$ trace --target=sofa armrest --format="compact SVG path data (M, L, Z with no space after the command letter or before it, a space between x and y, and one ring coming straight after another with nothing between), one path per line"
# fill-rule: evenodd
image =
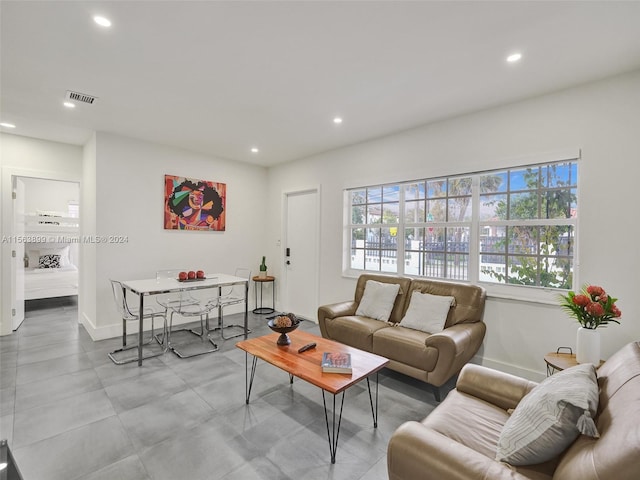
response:
M429 373L428 382L436 386L440 386L450 379L456 373L475 355L481 344L486 330L486 325L482 322L477 322L473 323L467 323L457 324L447 328L440 332L428 336L425 341L426 348L434 348L438 350L438 359L435 369Z
M457 381L456 388L459 391L473 396L497 406L505 410L514 409L523 397L537 385L537 383L509 374L478 365L472 364L467 364L463 368Z
M387 464L389 480L412 480L416 479L431 480L526 480L526 477L511 469L508 465L498 462L414 421L403 423L395 432L390 439L387 451Z
M354 300L321 306L317 310L318 321L322 337L329 338L326 326L326 322L338 317L354 315L357 309L357 304Z

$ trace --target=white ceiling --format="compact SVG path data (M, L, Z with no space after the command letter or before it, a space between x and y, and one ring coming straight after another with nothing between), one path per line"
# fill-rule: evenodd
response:
M226 158L268 166L300 158L465 113L534 96L640 68L640 1L545 2L309 1L270 2L174 1L2 1L0 5L1 33L0 121L14 123L17 128L5 132L83 145L93 131L105 131ZM93 106L80 104L72 111L61 106L67 89L100 97ZM99 28L91 19L97 13L112 19L111 29ZM516 50L524 54L521 63L507 64L505 57ZM341 126L331 122L336 114L345 118ZM261 149L257 155L250 152L252 145Z

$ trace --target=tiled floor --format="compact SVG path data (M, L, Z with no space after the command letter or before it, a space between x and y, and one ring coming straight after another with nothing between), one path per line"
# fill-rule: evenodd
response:
M145 361L142 367L132 364L117 366L108 359L107 353L117 347L119 339L93 342L82 326L77 325L77 306L68 304L41 307L28 312L26 320L16 333L0 338L0 438L7 438L25 480L125 480L300 479L386 479L386 448L390 435L403 421L424 418L436 405L428 386L385 369L380 375L379 428L373 429L366 383L347 390L335 466L331 464L320 390L298 379L290 386L287 374L259 361L250 404L245 406L245 353L234 347L237 339L219 340L220 351L189 359L180 359L171 353ZM251 336L270 333L263 316L250 315ZM304 321L301 328L319 334L317 324Z

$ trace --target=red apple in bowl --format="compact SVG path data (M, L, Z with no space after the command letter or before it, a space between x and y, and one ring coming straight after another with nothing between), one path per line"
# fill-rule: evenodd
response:
M186 280L188 277L188 276L187 272L181 271L178 275L178 279L182 281Z
M195 271L189 271L188 274L188 279L194 279L196 278L196 274Z
M196 277L199 279L204 279L205 277L205 272L202 270L198 270L196 273Z

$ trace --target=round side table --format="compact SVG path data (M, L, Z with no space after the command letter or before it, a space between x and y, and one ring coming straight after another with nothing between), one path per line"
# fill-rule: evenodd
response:
M254 314L267 314L275 312L275 277L271 276L262 277L258 276L255 276L251 278L254 282L255 294L255 302L256 308L252 309ZM265 307L263 304L263 285L266 283L271 283L272 294L272 298L271 307ZM258 286L259 284L260 296L260 302L258 307Z
M574 366L578 365L575 354L571 353L562 353L558 351L547 353L544 357L547 369L547 376L551 375L557 371L561 371ZM599 368L605 361L601 360L600 364L595 368Z

